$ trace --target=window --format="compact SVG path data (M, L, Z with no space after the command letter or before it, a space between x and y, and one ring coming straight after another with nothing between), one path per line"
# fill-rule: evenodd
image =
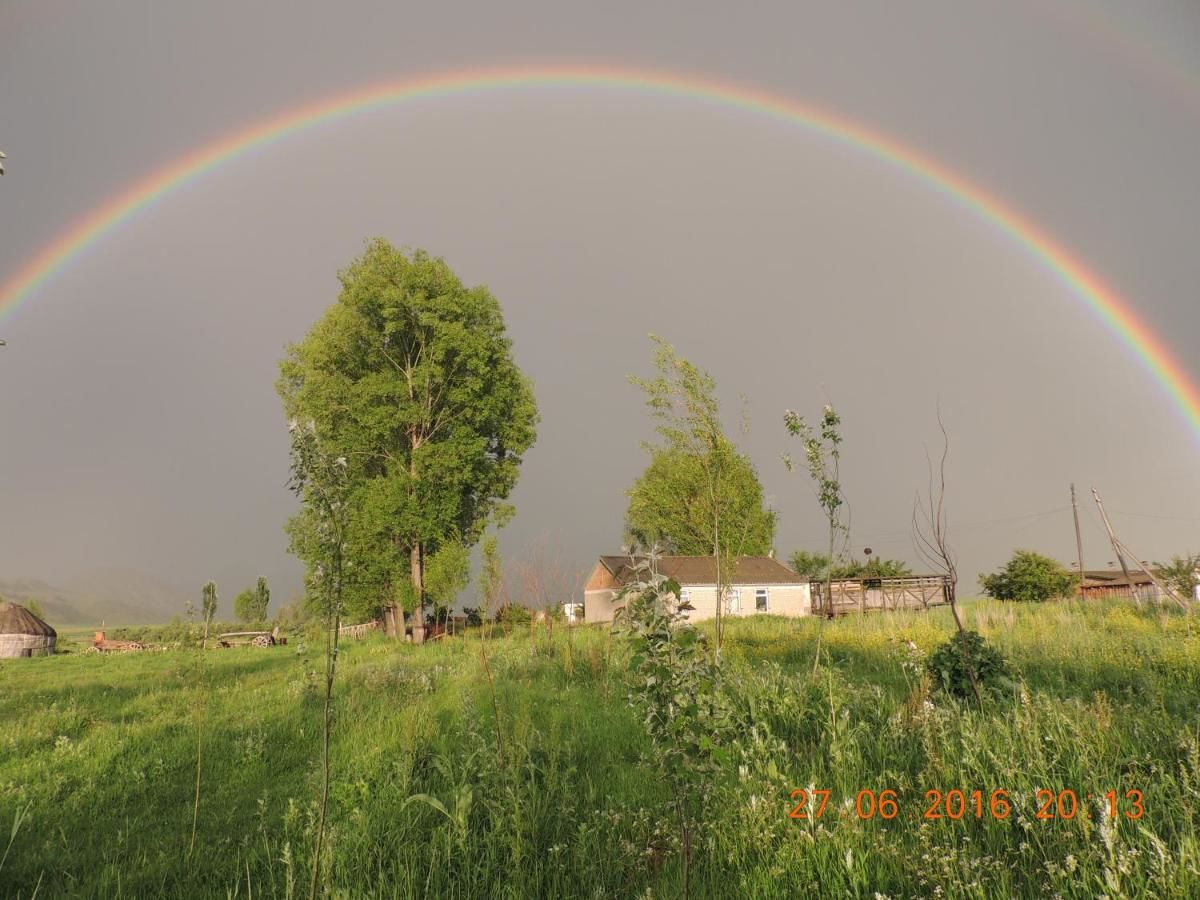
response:
M681 607L690 603L690 591L686 588L681 588L679 595L679 604Z
M768 611L768 590L765 588L758 588L755 593L755 605L757 611Z
M731 613L736 613L740 611L740 592L735 587L727 590L727 610Z

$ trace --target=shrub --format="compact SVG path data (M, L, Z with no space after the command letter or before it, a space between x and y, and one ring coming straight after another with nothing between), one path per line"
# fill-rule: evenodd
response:
M1156 563L1159 577L1166 581L1174 591L1187 600L1193 599L1196 595L1197 586L1200 585L1200 552L1181 557L1173 556L1170 564Z
M515 604L505 604L498 612L497 619L500 623L508 627L514 627L529 626L533 619L533 613L529 608Z
M1054 560L1032 551L1018 550L1004 568L993 574L980 576L981 584L988 595L999 600L1040 602L1051 598L1068 596L1077 582L1077 576L1069 572Z
M926 662L926 667L936 686L960 700L973 697L971 681L964 658L963 645L965 641L970 660L981 692L1002 688L1008 684L1008 666L1001 652L975 631L967 631L962 635L954 635L935 649Z
M625 602L623 613L613 626L629 650L630 706L637 710L654 749L652 757L671 792L681 838L682 896L688 898L693 836L705 822L713 785L723 766L733 759L727 741L734 728L731 706L721 688L722 670L719 653L710 652L705 635L686 619L691 605L678 601L680 586L657 571L658 554L654 549L635 568L638 580L626 586L620 596Z

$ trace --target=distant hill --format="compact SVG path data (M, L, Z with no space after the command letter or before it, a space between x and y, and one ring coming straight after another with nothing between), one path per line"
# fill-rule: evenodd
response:
M163 623L183 614L190 595L143 572L127 569L110 568L87 573L56 585L37 578L0 578L0 598L22 604L33 598L40 605L49 624L53 626L106 625L113 626Z

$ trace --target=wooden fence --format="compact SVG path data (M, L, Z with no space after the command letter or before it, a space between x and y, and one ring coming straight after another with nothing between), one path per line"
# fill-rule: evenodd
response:
M339 627L339 637L343 637L356 639L362 639L370 632L378 630L382 627L382 623L378 621L371 621L365 623L350 625L343 625Z
M922 610L949 603L949 580L947 576L927 575L885 578L850 579L834 581L831 586L833 613L842 616L854 612L909 610ZM825 583L813 582L811 586L814 612L828 610L824 601Z

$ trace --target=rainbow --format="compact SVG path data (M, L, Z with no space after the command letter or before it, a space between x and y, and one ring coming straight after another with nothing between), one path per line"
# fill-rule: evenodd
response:
M246 153L320 125L405 101L537 87L603 88L700 101L801 126L828 139L879 160L929 186L1005 234L1076 295L1135 356L1170 398L1200 442L1200 388L1157 336L1137 316L1130 305L1054 238L1020 213L955 171L879 132L831 112L760 90L677 73L597 66L557 65L458 71L377 84L295 107L212 141L143 178L73 224L0 286L0 320L10 314L73 260L113 230L178 189Z

